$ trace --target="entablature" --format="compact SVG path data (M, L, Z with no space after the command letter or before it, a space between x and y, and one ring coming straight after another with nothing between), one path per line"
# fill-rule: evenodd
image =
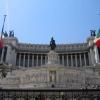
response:
M42 45L44 44L27 44L19 43L18 45L17 43L16 49L17 51L28 52L34 52L41 53L39 52L48 53L50 50L50 46L46 44ZM58 44L56 47L55 51L59 53L68 52L75 52L84 51L88 51L89 49L88 44L86 43L79 43L81 44L77 43L79 44Z

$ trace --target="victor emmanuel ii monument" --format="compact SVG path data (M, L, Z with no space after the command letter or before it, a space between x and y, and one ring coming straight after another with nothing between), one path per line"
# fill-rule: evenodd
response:
M0 84L0 88L5 89L11 88L18 89L32 89L47 88L45 89L52 88L59 88L64 89L62 88L71 89L84 89L86 88L91 89L98 88L100 85L100 52L99 48L94 41L96 39L96 35L94 31L91 31L91 36L87 38L86 42L84 43L64 44L57 44L53 37L51 39L50 44L34 44L20 43L16 37L14 36L13 32L10 32L9 36L5 34L5 37L3 38L4 46L1 52L0 53L0 59L6 66L10 67L5 78L4 77L3 79L1 74ZM100 35L100 32L96 33Z

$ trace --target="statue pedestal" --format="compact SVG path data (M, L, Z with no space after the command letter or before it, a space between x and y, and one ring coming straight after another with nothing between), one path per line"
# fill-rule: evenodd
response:
M47 64L58 64L59 60L58 54L53 50L51 50L48 54L48 60Z

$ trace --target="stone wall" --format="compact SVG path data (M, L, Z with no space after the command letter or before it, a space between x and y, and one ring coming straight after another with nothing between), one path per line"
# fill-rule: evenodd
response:
M89 70L89 72L87 69L87 71L83 69L74 69L70 68L72 69L65 68L61 66L61 67L56 66L52 67L48 67L44 66L46 67L36 68L32 69L32 68L25 70L27 69L24 69L16 70L10 73L8 73L7 77L1 80L0 81L2 87L5 88L5 87L12 88L18 88L16 87L23 88L65 88L72 89L85 88L87 86L89 88L95 88L96 86L96 85L100 84L100 79L99 75L98 75L94 72Z

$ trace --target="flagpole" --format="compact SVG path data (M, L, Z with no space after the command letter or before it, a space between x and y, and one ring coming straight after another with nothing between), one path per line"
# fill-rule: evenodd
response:
M5 20L7 15L4 15L4 19L2 28L1 33L1 38L2 40L2 36L4 32L4 28Z

